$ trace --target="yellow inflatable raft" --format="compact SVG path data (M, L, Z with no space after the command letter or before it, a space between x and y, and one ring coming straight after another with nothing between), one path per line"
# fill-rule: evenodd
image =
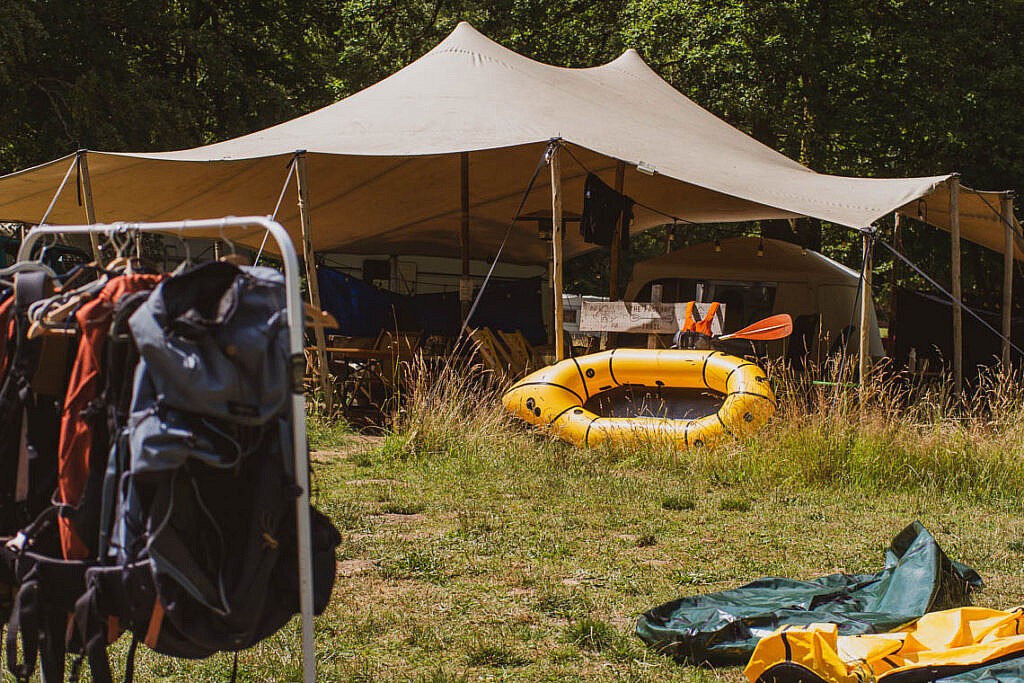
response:
M765 374L756 364L718 351L680 350L616 349L577 358L571 358L532 373L515 384L503 397L504 406L515 415L563 440L578 446L651 441L667 441L684 448L708 445L724 436L749 434L761 428L774 412L776 400ZM603 417L590 409L605 394L609 394L621 387L658 393L679 389L698 390L722 400L717 411L690 419L654 416Z

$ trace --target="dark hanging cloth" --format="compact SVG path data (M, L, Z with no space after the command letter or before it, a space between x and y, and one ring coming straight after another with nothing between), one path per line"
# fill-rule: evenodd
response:
M611 246L615 229L621 229L620 244L623 250L629 250L629 224L633 217L633 200L609 187L596 175L588 174L585 184L582 220L580 230L585 242L607 246Z
M462 324L458 292L435 293L406 296L382 290L327 266L317 266L317 273L322 307L337 319L340 328L329 332L356 337L374 337L382 330L423 331L430 335L457 336ZM542 343L546 335L541 312L541 278L528 278L509 282L492 281L485 291L471 322L473 326L509 331L520 330L531 343Z

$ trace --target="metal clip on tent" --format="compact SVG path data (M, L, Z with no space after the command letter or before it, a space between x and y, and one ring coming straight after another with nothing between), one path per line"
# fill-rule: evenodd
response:
M230 217L223 219L110 225L40 226L28 232L17 256L24 266L32 262L37 270L41 264L27 260L36 242L45 235L110 233L125 229L141 232L171 232L223 230L227 227L264 229L273 236L278 245L283 263L286 286L286 308L289 332L289 351L293 361L303 358L303 308L299 284L299 267L296 253L288 234L280 224L267 217ZM303 682L312 683L316 679L314 647L311 530L309 507L309 464L305 449L306 443L305 402L300 381L292 386L294 476L299 492L296 503L296 526L297 534L302 640ZM0 275L14 271L5 268Z

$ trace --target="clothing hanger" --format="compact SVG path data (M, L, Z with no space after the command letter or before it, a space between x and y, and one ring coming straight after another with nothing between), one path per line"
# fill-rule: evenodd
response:
M19 261L9 266L0 270L0 282L8 286L13 286L13 282L5 279L7 276L22 272L43 272L53 279L57 279L57 274L53 269L40 261Z
M219 260L222 262L229 263L236 266L250 266L249 259L237 252L235 245L232 240L225 235L223 222L219 230L221 240L225 242L230 250L230 253L222 256Z
M185 259L175 267L171 273L172 277L180 274L189 268L191 268L193 264L192 256L189 244L183 237L183 230L187 221L182 224L177 235L175 235L176 239L182 244L185 252Z
M134 274L133 260L126 254L126 250L132 246L132 240L130 232L126 227L118 227L110 232L108 241L116 250L116 256L107 267L111 271L120 271L126 275L130 275ZM123 241L119 241L119 236L124 238Z

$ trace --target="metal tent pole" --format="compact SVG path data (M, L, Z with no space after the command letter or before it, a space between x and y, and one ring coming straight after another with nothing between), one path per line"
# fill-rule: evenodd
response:
M286 288L286 309L289 332L289 352L295 368L303 367L303 333L304 315L299 280L299 265L294 247L287 233L280 224L265 217L232 217L224 219L127 224L64 226L39 226L28 232L18 252L18 260L28 260L36 243L46 234L95 234L117 230L128 229L144 232L174 232L222 230L226 228L257 228L268 231L278 244L284 268ZM309 477L309 462L306 447L307 438L305 416L305 401L300 376L293 379L292 396L293 464L296 485L300 488L296 503L296 528L300 594L301 642L304 683L313 683L316 679L313 616L313 591Z

